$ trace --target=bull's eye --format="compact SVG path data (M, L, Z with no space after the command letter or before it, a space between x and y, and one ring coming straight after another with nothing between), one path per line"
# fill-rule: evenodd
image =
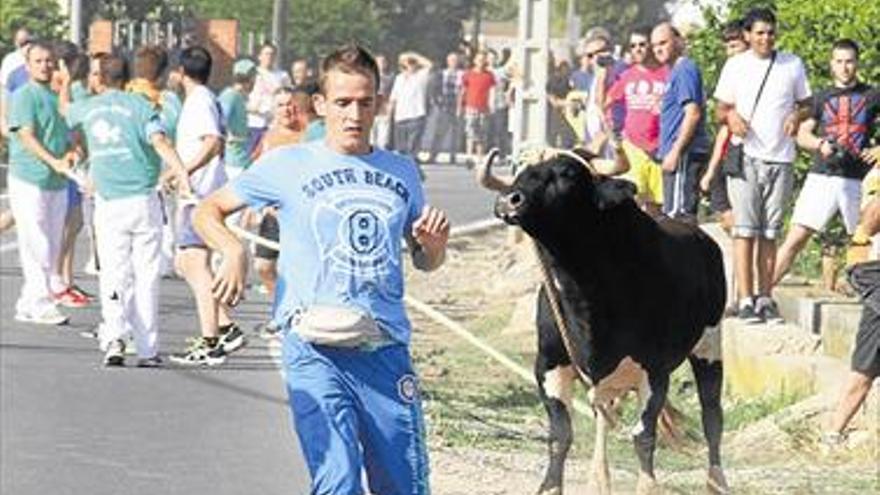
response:
M512 207L518 207L522 203L524 199L524 195L517 190L509 195L508 200L508 204Z

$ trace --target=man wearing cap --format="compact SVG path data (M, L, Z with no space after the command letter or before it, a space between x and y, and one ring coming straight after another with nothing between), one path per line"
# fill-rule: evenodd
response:
M252 90L256 74L256 64L251 60L246 58L236 61L233 65L233 84L222 91L218 98L226 125L225 156L226 173L229 178L234 178L250 165L249 153L247 148L249 133L247 122L246 96Z

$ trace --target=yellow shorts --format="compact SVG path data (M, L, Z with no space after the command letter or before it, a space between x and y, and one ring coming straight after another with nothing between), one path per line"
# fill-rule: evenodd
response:
M662 170L659 164L653 161L649 155L641 149L627 141L623 141L623 148L630 165L630 170L620 177L633 183L637 189L637 194L640 199L650 201L657 204L663 204L663 181Z

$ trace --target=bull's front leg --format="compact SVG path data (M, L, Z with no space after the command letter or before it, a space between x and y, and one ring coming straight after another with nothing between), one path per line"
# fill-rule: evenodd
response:
M653 468L654 464L654 456L656 445L656 437L657 419L666 399L669 381L669 375L661 372L649 372L640 392L640 398L643 404L638 421L633 430L634 444L640 467L636 491L637 495L654 495L660 493L659 486L656 481Z
M539 495L560 495L562 491L564 464L572 442L571 406L575 371L571 365L557 365L553 367L548 367L547 360L539 356L536 362L535 372L539 388L539 395L547 411L550 425L549 446L549 461L545 476L539 490Z

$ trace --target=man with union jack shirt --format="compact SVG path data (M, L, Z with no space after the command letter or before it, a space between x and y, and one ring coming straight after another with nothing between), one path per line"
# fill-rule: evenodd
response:
M774 285L782 278L799 252L815 232L821 231L836 213L840 212L848 233L852 235L858 223L862 180L873 165L880 165L877 159L880 149L872 140L878 128L877 121L880 114L880 91L861 82L857 78L859 47L853 40L841 39L833 44L830 65L833 78L833 86L814 95L811 117L800 125L797 140L798 146L814 153L814 161L796 203L792 218L792 226L779 252L776 262L773 280Z

